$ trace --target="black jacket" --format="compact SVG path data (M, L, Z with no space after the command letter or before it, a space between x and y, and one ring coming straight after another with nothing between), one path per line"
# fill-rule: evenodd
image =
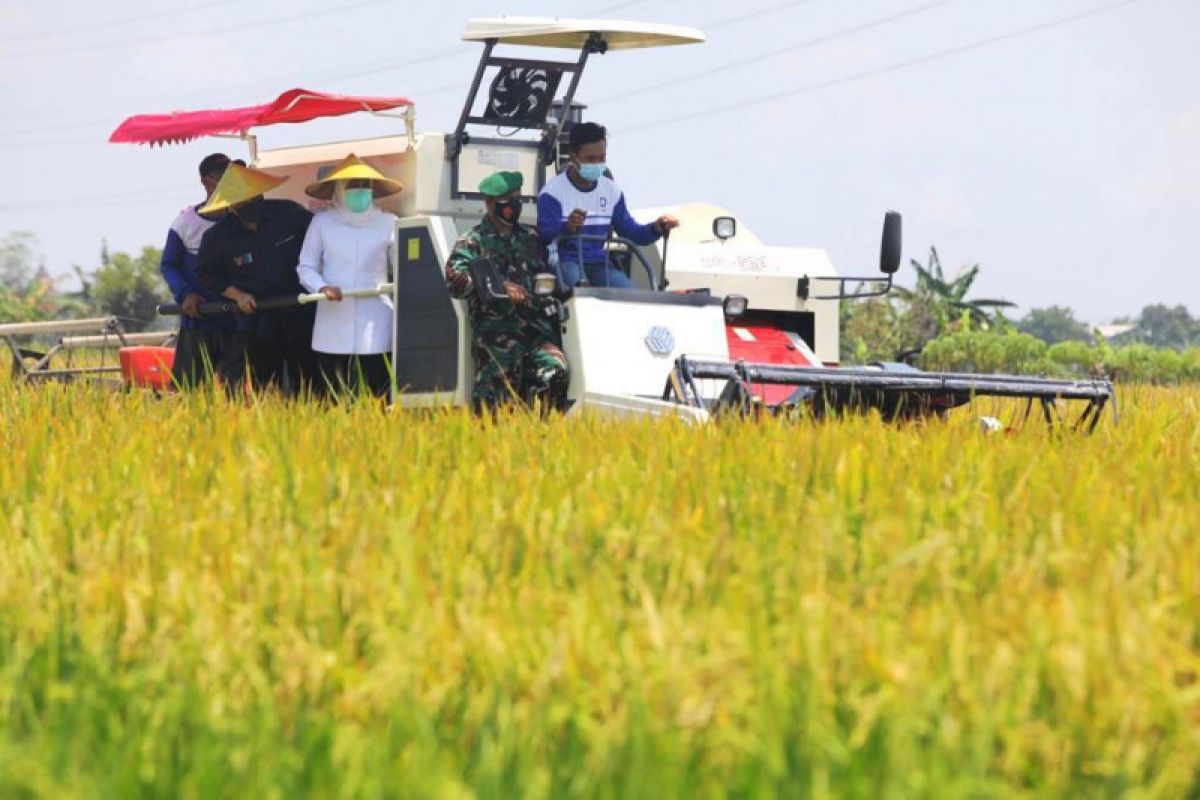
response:
M246 229L235 214L228 214L205 233L199 249L197 265L198 276L205 287L218 294L231 286L254 295L257 300L304 292L296 272L299 255L312 214L297 203L287 200L268 199L264 201L258 228L253 231ZM310 305L297 308L260 312L250 317L238 314L238 329L264 338L298 340L310 336L316 307Z

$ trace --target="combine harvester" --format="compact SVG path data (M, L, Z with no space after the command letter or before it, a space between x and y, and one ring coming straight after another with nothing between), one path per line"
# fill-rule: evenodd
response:
M562 340L571 367L570 412L681 416L698 422L726 414L772 413L803 408L818 416L850 409L877 408L887 420L938 414L978 397L1026 398L1025 415L1039 402L1047 422L1058 422L1057 403L1078 400L1085 405L1075 424L1090 431L1113 396L1112 383L922 372L904 364L880 364L867 368L837 368L839 304L842 300L886 294L901 260L901 219L894 211L885 215L879 275L839 277L823 249L767 246L732 212L709 203L691 202L634 216L671 211L683 224L666 240L645 248L615 237L608 242L609 257L640 286L634 290L562 285L561 276L541 279L539 293L558 292L562 299ZM499 169L521 171L530 201L564 163L559 144L586 107L575 100L584 70L594 58L612 51L702 43L705 35L694 29L634 22L537 18L471 20L462 38L484 48L455 128L450 133L417 133L413 102L401 97L344 97L296 89L261 107L132 117L114 132L111 141L159 144L187 141L202 135L235 135L247 141L253 166L290 179L270 194L315 207L302 188L353 151L407 188L380 204L396 215L394 282L386 287L394 305L394 402L403 408L470 403L473 369L465 304L450 297L443 283L443 266L457 237L480 220L485 208L476 188L481 179ZM395 116L405 127L400 135L259 151L253 128L358 112ZM517 47L570 51L569 61L497 53ZM875 291L851 292L848 284L875 284Z

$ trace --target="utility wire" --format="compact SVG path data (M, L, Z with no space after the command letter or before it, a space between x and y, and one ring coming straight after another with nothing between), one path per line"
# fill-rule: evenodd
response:
M324 83L335 83L356 78L372 75L402 67L417 65L464 55L470 52L459 48L447 49L422 56L384 63L375 67L327 77L319 82ZM630 7L644 4L648 0L627 0L627 1L606 6L587 13L588 17L599 14L604 14Z
M213 0L210 2L200 3L185 8L165 10L154 13L145 13L135 16L108 20L90 25L65 28L25 35L0 38L0 44L33 41L39 39L90 33L115 27L140 23L145 21L176 16L215 7L240 3L242 0Z
M0 212L28 211L49 208L59 208L67 211L83 208L111 205L117 205L141 202L152 203L160 203L171 197L182 197L189 191L200 194L200 187L196 185L186 186L164 186L137 191L102 194L69 198L56 198L51 200L22 203L0 204Z
M677 115L671 118L623 128L622 133L641 132L722 112L737 110L851 83L933 62L1072 23L1137 3L1143 0L1122 0L1091 10L1061 17L1052 20L932 53L829 80L692 113Z
M445 49L395 62L388 62L375 68L310 80L309 85L334 83L382 72L401 67L418 65L465 54L471 52L458 47ZM81 128L107 126L112 125L112 117L106 116L35 128L0 130L0 137L9 135L18 137L77 130ZM649 0L628 0L602 7L587 13L588 16L608 13L630 7L645 4ZM441 87L419 94L426 97L440 94L455 88L462 89L461 84L454 87ZM92 139L73 138L65 140L58 140L55 144L71 144L87 142ZM42 143L17 141L10 143L16 146L31 146L40 147ZM165 102L174 99L177 94L160 96ZM788 5L809 0L793 0ZM218 2L227 2L230 0L218 0Z
M803 41L795 44L758 54L754 56L714 67L700 72L691 73L681 77L597 100L596 104L623 100L703 78L805 49L859 33L926 12L956 0L935 0L923 5Z
M790 1L744 13L700 26L705 32L744 22L755 19L812 2L812 0L788 0Z
M155 43L198 36L214 36L258 28L286 24L334 14L344 13L371 6L394 4L394 0L362 0L358 2L334 7L327 6L308 12L287 16L255 21L213 29L192 31L153 37L144 36L122 41L104 43L92 46L63 48L58 49L16 53L0 53L0 59L23 58L96 52L124 49L141 42L151 41Z

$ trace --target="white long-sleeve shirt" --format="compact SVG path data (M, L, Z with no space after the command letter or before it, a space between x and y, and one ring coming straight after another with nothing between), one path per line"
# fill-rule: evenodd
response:
M336 286L344 291L372 288L388 280L388 266L394 228L394 216L386 213L372 214L369 223L352 225L341 220L338 211L320 211L313 217L304 241L297 268L299 280L308 291L315 293L325 286ZM333 354L376 354L390 351L393 317L391 307L380 297L346 298L339 302L322 301L318 304L311 345L315 351Z

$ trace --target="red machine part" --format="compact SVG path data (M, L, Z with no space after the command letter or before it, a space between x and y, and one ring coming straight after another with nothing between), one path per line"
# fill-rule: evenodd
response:
M728 324L726 330L728 347L731 360L795 366L818 367L823 366L807 348L797 343L789 332L771 327ZM795 391L795 387L777 385L753 384L751 388L754 395L767 405L776 405L787 401Z
M172 387L172 368L175 352L173 348L163 347L136 346L120 348L118 352L122 376L127 386L166 390Z

